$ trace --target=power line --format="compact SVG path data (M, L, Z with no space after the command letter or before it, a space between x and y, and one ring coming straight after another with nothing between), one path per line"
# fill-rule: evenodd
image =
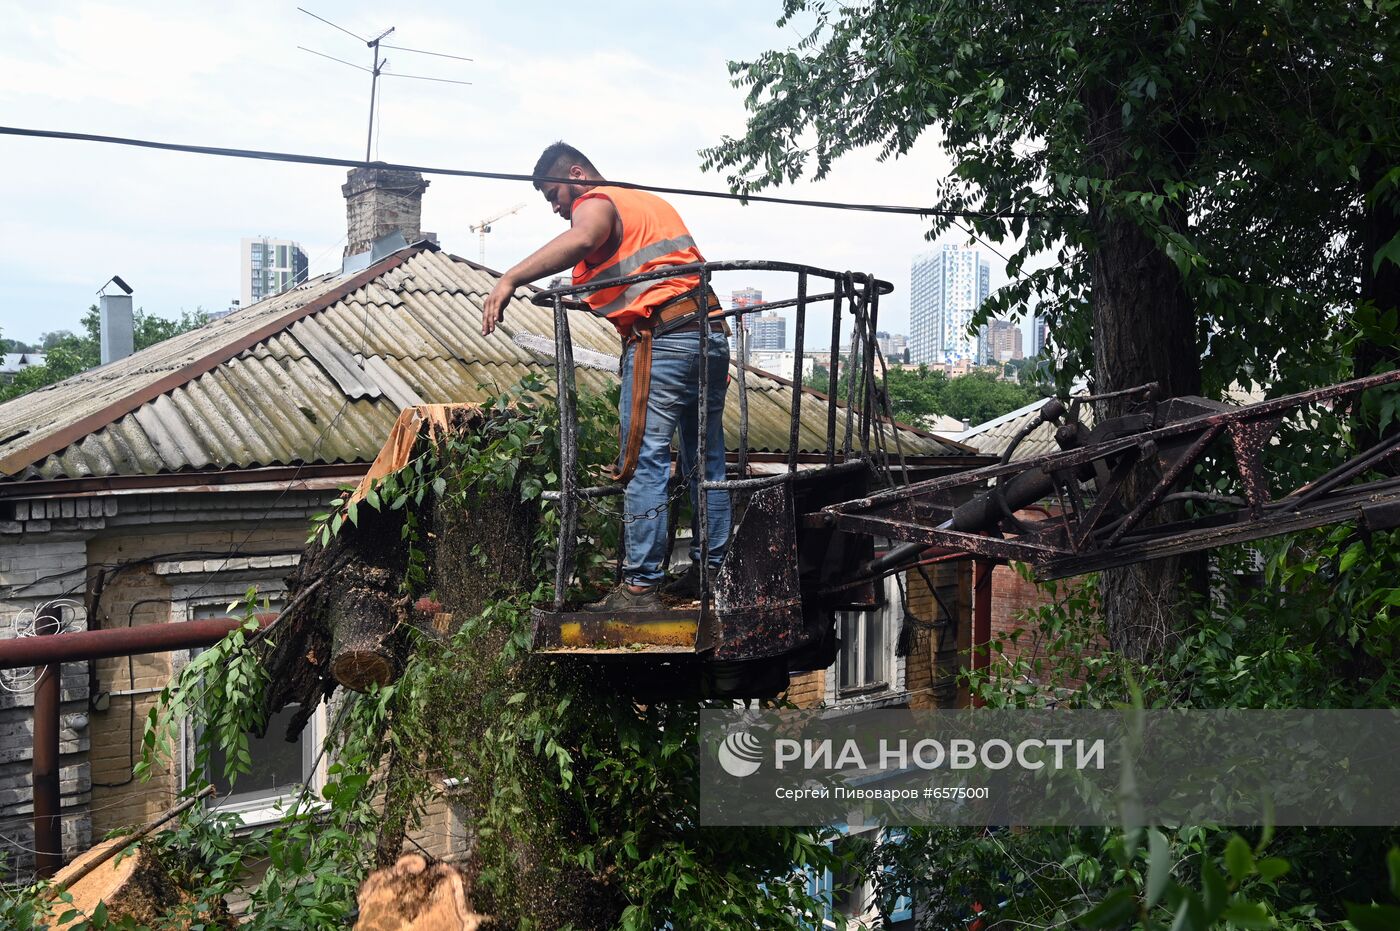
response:
M609 186L668 194L750 202L903 215L985 219L1042 218L1052 214L1027 211L963 211L914 206L859 203L784 197L687 188L614 180L601 182ZM190 145L94 134L0 126L0 135L92 142L216 156L353 168L370 166L369 161L235 148ZM425 174L510 181L526 181L536 185L549 182L576 185L577 179L469 169L441 168L393 163L375 162L373 167L395 170L415 171Z

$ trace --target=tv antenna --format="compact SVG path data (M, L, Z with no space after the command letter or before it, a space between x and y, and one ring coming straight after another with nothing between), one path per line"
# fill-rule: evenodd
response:
M367 39L304 8L298 6L298 10L366 44L372 51L372 68L367 68L303 46L297 46L302 50L372 74L365 162L369 164L374 135L375 107L378 80L382 74L387 77L396 77L470 86L471 82L428 76L403 74L383 71L390 64L387 58L381 59L380 48L469 62L474 62L472 58L386 44L382 41L395 32L395 27L390 27L371 39Z

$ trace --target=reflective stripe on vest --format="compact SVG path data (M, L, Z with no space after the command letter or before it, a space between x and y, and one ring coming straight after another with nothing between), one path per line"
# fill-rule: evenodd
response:
M604 286L583 297L594 312L607 316L622 333L627 334L636 320L647 317L651 308L694 287L699 277L694 273L621 285L611 283L632 275L663 270L669 266L688 265L705 261L683 221L668 202L649 193L600 185L581 196L579 200L592 196L607 198L613 205L622 227L622 236L615 252L600 266L590 267L581 262L574 268L574 284L596 284Z
M695 246L693 238L687 235L654 243L640 249L636 252L619 260L615 265L609 266L596 274L589 282L594 284L627 276L633 274L646 263L661 256ZM653 282L644 282L645 286Z

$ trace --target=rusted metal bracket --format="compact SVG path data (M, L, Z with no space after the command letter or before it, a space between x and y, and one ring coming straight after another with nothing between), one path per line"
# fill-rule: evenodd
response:
M1364 517L1368 525L1388 523L1400 502L1400 485L1394 480L1361 481L1367 472L1400 450L1400 436L1388 438L1292 493L1271 501L1266 455L1284 419L1304 406L1348 397L1369 389L1400 383L1400 372L1392 372L1236 408L1199 398L1175 398L1160 402L1152 416L1137 414L1100 423L1093 432L1104 439L1054 453L938 478L829 506L822 512L835 527L985 558L1014 559L1032 564L1040 578L1062 577ZM1220 439L1227 438L1243 499L1180 490ZM1172 503L1188 497L1206 507L1228 507L1181 520ZM1039 517L1019 511L1037 498L1056 502ZM1125 500L1124 492L1135 472L1144 490L1136 500ZM1063 425L1056 436L1075 443L1084 433Z

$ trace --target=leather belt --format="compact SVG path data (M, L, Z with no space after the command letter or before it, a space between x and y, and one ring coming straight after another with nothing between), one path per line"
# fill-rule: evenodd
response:
M622 463L612 472L614 481L625 484L631 480L637 466L646 423L646 414L650 387L653 339L659 335L698 330L701 304L692 290L653 309L648 317L634 323L624 343L634 346L627 442L622 451ZM714 291L707 293L707 307L710 317L724 312ZM727 332L727 326L721 319L719 332Z
M657 334L660 335L692 334L698 333L700 328L697 320L684 324L673 329L669 329L665 334ZM710 325L710 332L715 333L725 333L726 329L723 323L713 321Z

